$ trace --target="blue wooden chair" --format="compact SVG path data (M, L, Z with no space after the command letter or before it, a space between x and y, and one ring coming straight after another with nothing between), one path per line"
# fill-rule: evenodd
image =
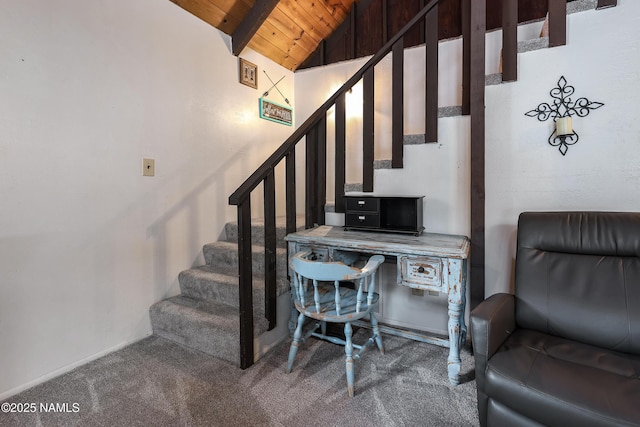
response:
M375 291L375 276L377 269L384 261L384 255L373 255L362 269L346 265L340 262L322 262L305 259L311 252L300 252L291 257L289 264L293 276L292 284L295 308L300 312L289 353L287 372L291 372L297 351L301 342L312 336L345 346L347 383L349 396L354 396L354 361L360 358L366 348L375 342L380 351L384 354L384 349L376 317L372 311L378 301L378 295ZM371 337L363 346L353 344L351 322L365 317L369 316L373 332ZM326 335L326 322L344 323L345 340L335 337ZM303 338L302 331L306 316L317 321ZM355 285L353 289L340 284L345 281L352 281ZM358 351L354 356L354 348ZM321 333L317 332L320 327Z

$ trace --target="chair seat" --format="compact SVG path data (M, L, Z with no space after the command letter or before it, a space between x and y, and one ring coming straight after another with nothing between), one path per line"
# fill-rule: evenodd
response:
M545 334L531 330L519 329L514 332L488 362L486 374L486 392L493 399L503 402L516 412L549 424L592 425L596 419L602 425L637 425L640 416L640 357L623 353L614 353L609 350ZM567 381L557 381L564 377ZM615 389L615 395L610 394Z
M306 316L317 320L331 322L341 322L358 320L368 315L372 308L377 304L379 297L378 293L373 293L372 304L368 306L365 293L365 299L361 304L360 311L356 313L357 303L357 292L352 289L340 286L340 315L337 315L335 301L335 286L331 283L319 283L318 288L320 307L320 312L316 311L316 306L314 300L314 289L310 285L304 296L305 305L303 307L300 300L296 298L295 305L297 310Z

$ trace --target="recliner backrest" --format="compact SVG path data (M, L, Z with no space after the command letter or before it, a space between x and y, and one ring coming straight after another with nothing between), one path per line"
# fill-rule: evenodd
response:
M598 346L629 353L640 354L640 213L596 212L525 212L520 215L518 226L515 287L516 301L516 322L519 327L538 330L542 332Z

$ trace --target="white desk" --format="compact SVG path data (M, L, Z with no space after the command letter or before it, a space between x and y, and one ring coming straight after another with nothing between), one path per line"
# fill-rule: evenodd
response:
M414 288L448 293L448 340L405 332L401 329L385 326L381 331L443 346L449 347L448 366L448 374L451 384L458 385L461 362L460 349L466 338L466 326L464 312L466 301L467 275L467 261L470 245L468 237L427 233L417 236L374 232L346 231L341 227L320 226L287 235L285 239L289 246L289 254L292 255L302 250L312 250L318 260L342 261L350 264L362 254L379 254L395 258L397 262L397 284Z

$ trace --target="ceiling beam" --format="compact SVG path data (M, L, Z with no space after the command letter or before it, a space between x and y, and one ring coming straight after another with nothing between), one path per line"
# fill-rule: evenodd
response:
M278 4L280 0L257 0L249 12L235 30L232 35L232 51L234 55L238 56L244 48L245 48L261 26Z

